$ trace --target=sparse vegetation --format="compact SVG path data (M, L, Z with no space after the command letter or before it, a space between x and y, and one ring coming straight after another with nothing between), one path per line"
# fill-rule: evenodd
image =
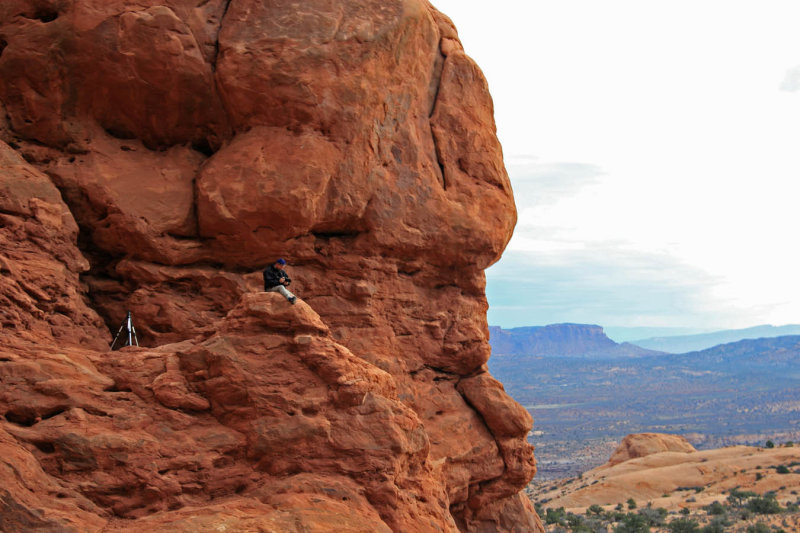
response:
M551 524L566 525L566 511L562 506L557 509L547 508L544 517L543 517L546 524Z
M796 503L790 502L784 508L771 491L761 495L736 488L729 490L727 501L716 501L702 508L681 508L678 514L661 507L645 506L635 510L629 508L638 506L632 497L627 502L629 509L625 512L625 506L619 503L614 510L607 511L601 505L595 504L588 507L584 516L566 512L564 508L544 509L537 503L536 508L546 525L546 530L551 533L604 533L610 531L614 533L725 533L729 532L748 533L778 533L793 530L785 519L781 522L786 531L777 526L773 517L771 526L763 520L757 522L755 517L764 517L781 513L799 513L800 509Z
M689 518L683 517L685 518L678 518L674 520L669 523L668 528L671 533L699 533L700 531L699 523L695 520Z
M724 516L716 516L705 526L701 530L702 533L725 533L728 529L728 527L732 524L725 514Z
M655 508L650 507L639 510L638 513L640 515L645 519L649 526L656 527L663 525L666 517L668 515L668 511L663 508Z
M746 508L756 514L775 514L780 513L783 509L773 494L769 494L762 497L757 496L747 500Z
M614 533L649 533L651 530L647 521L642 515L635 513L628 513L619 523L614 529Z

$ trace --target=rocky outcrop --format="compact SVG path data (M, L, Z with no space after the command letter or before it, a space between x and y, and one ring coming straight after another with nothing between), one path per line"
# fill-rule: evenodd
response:
M248 0L95 2L12 0L0 5L0 299L3 334L0 340L0 467L4 472L0 504L4 529L228 531L537 531L542 526L520 491L535 473L532 449L525 439L532 420L485 370L489 352L483 270L499 258L516 223L513 199L494 128L491 98L479 68L464 54L451 22L423 0L312 2L296 5ZM287 257L299 303L293 307L275 293L259 293L259 270L279 256ZM132 311L142 347L107 353L108 343L128 310Z
M679 435L675 435L656 433L641 433L626 436L612 455L606 466L611 466L634 459L662 452L672 452L689 453L697 451L685 438Z
M728 503L731 492L735 489L753 494L773 494L782 505L795 503L800 485L800 476L792 473L787 466L797 463L800 458L800 449L792 445L767 449L748 446L735 446L704 450L695 450L679 436L660 434L643 434L649 436L629 435L625 440L632 442L649 443L639 456L612 464L612 462L584 473L580 477L542 485L533 495L537 501L546 502L546 507L554 509L561 507L578 514L584 514L589 506L600 505L610 511L621 503L624 507L631 498L641 507L664 508L671 511L704 509L714 502ZM780 465L787 469L784 474L779 473Z

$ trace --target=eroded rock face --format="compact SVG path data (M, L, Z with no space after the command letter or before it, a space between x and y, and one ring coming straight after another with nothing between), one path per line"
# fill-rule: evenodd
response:
M166 528L177 531L272 529L293 531L534 531L541 527L529 503L518 493L535 472L531 446L525 440L532 420L485 371L489 353L483 269L498 259L516 223L513 199L494 128L492 104L483 75L463 51L450 21L424 1L324 0L295 4L272 1L131 1L11 0L0 5L0 255L2 317L0 415L1 468L24 463L32 475L0 492L4 518L79 531ZM300 302L293 307L275 293L260 293L260 269L280 256L287 258ZM143 348L105 352L127 309L132 312Z

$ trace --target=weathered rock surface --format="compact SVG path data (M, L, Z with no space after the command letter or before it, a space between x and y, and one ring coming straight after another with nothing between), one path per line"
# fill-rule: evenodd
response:
M633 498L637 504L677 511L681 509L701 509L716 501L725 503L732 489L751 491L760 495L772 492L783 505L795 502L800 484L800 475L792 470L785 474L776 473L777 467L795 464L800 460L800 448L793 446L778 447L770 449L747 446L735 446L706 450L696 450L678 436L662 434L647 434L643 439L640 435L628 435L625 440L647 443L646 447L624 461L608 463L562 483L549 483L533 495L538 501L547 501L546 506L555 509L561 506L575 513L583 514L590 505L600 505L609 510ZM653 446L659 439L662 444Z
M541 526L528 501L518 493L536 472L531 447L525 440L531 419L486 372L489 350L483 270L499 258L516 223L513 199L494 128L491 98L481 72L464 53L451 22L423 0L314 2L295 4L249 0L88 1L12 0L0 4L0 410L0 518L3 530L116 531L255 531L537 531ZM275 293L259 293L261 267L286 256L300 302L293 306ZM106 352L126 311L132 311L142 347Z
M689 453L697 451L685 438L679 435L675 435L658 433L640 433L626 436L612 455L607 464L609 467L629 460L648 456L656 453L667 452L672 452Z

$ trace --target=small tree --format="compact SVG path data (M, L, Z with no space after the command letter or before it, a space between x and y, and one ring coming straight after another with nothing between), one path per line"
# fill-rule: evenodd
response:
M632 510L637 508L637 505L635 500L632 497L627 500L627 506L629 510Z
M558 509L547 508L544 518L545 519L545 523L549 525L552 524L565 525L566 510L562 507L556 508Z
M758 496L756 493L748 491L742 491L736 488L730 490L729 494L727 499L730 504L735 507L741 507L745 501L751 498Z
M671 533L699 533L700 531L699 525L697 521L687 518L679 518L670 522L667 527Z
M775 446L774 442L771 440L767 440L765 444L766 448L774 448Z
M604 510L603 507L597 504L594 504L587 508L586 513L588 515L599 515L603 514Z
M775 514L779 513L783 510L773 494L770 494L763 497L755 497L748 500L746 508L756 514Z
M789 468L784 465L779 465L776 469L776 473L781 474L789 474L790 472Z
M726 514L726 509L724 505L718 501L713 501L710 505L706 507L707 514L717 516Z

